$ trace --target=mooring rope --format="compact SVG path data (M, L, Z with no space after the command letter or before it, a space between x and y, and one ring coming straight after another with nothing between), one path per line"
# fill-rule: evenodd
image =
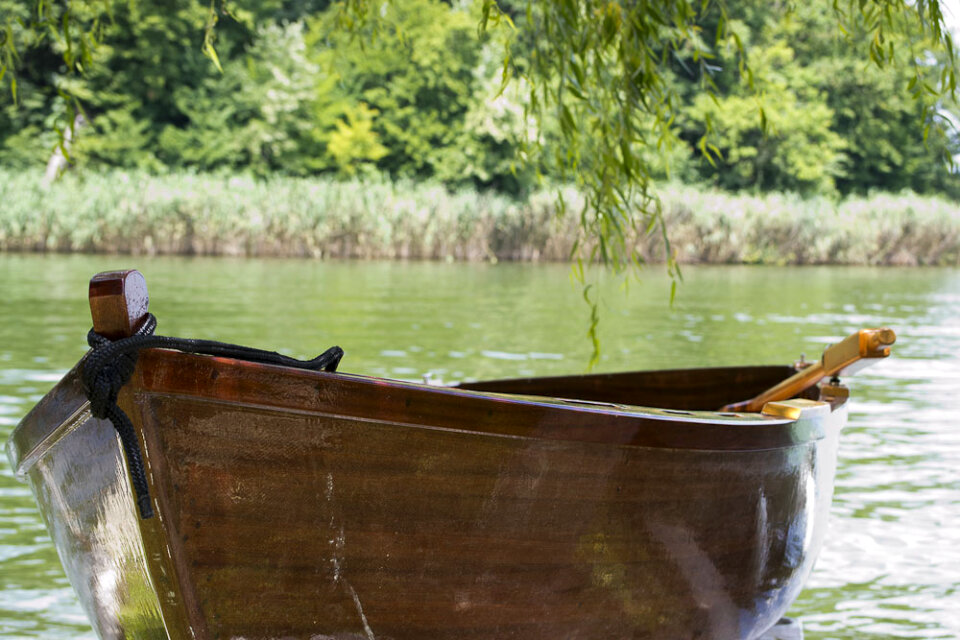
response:
M154 348L171 349L187 353L216 356L317 371L335 371L344 353L340 347L334 346L312 360L300 360L274 352L209 340L190 339L153 335L158 322L152 314L148 314L146 320L133 336L112 341L90 329L86 339L92 348L83 364L82 381L94 417L110 420L121 441L141 518L147 519L153 516L153 512L140 445L132 423L127 415L117 404L117 395L133 374L140 350Z

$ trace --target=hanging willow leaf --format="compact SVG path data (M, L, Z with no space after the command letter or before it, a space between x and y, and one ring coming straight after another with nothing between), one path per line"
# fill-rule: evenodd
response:
M214 45L215 37L215 28L218 22L218 18L215 0L211 0L207 20L204 31L204 38L202 46L203 53L209 58L220 73L224 73Z

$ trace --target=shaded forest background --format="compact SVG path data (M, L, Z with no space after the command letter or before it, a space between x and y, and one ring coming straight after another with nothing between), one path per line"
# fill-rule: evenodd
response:
M195 0L111 0L111 22L83 75L67 75L57 42L31 50L19 78L18 104L5 94L0 112L0 165L11 168L44 166L57 140L57 130L67 127L67 94L78 97L86 117L71 152L83 166L140 169L157 173L173 170L265 174L362 176L381 173L394 179L436 180L451 187L467 185L520 197L537 186L538 169L517 161L518 152L536 131L524 112L522 79L500 94L502 44L479 36L477 3L408 0L385 7L394 14L376 34L349 34L337 25L337 11L328 0L269 0L222 17L216 31L221 74L200 49L210 7ZM716 96L706 93L700 65L676 55L668 65L682 102L673 106L679 141L670 148L634 150L649 157L659 178L738 191L840 195L903 190L960 198L960 182L943 160L960 152L960 143L949 127L928 126L910 59L927 54L921 43L899 42L894 65L880 70L842 36L828 3L794 3L789 11L779 2L736 0L727 3L731 30L741 39L757 91L741 69L735 44L718 48L708 67ZM700 143L710 123L715 132L707 139L720 150L720 158L704 159ZM26 2L0 0L0 13L27 12ZM546 122L542 133L546 147L557 140L555 123ZM523 41L514 44L513 62L523 70ZM948 123L956 107L943 103L938 117ZM522 23L519 5L501 2ZM702 32L712 34L708 14Z

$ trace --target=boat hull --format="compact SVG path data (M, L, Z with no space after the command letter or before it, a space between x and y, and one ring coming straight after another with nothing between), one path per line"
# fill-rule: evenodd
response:
M63 380L56 403L70 428L38 440L34 417L14 440L13 456L33 486L72 582L101 637L493 639L497 638L703 638L752 640L776 623L801 589L822 542L835 474L837 437L846 415L843 402L821 405L795 419L648 410L595 400L588 404L405 384L342 374L315 373L163 351L147 351L119 401L139 432L158 518L138 520L116 437L108 424L85 416L74 378ZM58 414L48 407L43 420L56 423Z

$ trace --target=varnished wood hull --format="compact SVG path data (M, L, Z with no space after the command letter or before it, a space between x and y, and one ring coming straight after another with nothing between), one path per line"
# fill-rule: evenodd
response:
M732 370L625 374L604 386L600 376L473 384L474 390L438 388L339 374L317 373L155 350L142 353L137 371L119 399L141 438L157 517L139 521L112 426L88 416L73 373L20 425L10 447L17 468L29 478L68 572L101 638L384 638L425 640L485 638L664 638L754 639L776 622L799 592L820 547L832 493L837 437L846 415L843 400L805 410L799 419L696 413L705 394L712 407L736 400L791 372L786 366ZM657 387L666 412L621 405ZM591 401L583 404L492 392L551 393ZM727 380L709 392L708 381Z

